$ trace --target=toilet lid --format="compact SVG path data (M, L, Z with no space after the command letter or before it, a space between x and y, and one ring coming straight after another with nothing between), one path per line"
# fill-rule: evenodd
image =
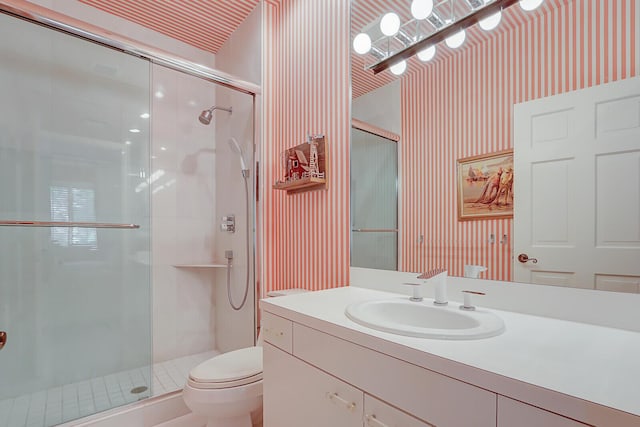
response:
M244 383L256 381L262 377L262 347L250 347L222 354L214 357L200 364L190 371L189 379L198 383Z

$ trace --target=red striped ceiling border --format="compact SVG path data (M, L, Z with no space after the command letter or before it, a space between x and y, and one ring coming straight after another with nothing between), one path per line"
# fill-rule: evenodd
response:
M127 20L206 51L216 54L229 37L255 8L260 0L218 0L212 1L180 0L77 0L82 3Z

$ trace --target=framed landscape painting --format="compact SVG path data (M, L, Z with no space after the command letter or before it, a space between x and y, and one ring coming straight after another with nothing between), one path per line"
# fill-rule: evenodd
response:
M457 160L458 219L462 221L484 219L513 218L513 182L514 178L513 163L513 149L483 155L465 158Z

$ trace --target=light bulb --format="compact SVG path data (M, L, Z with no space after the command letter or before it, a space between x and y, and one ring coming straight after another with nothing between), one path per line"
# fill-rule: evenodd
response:
M406 59L401 61L395 64L390 67L390 71L395 75L400 75L404 73L407 67Z
M499 11L498 12L486 18L479 21L479 25L483 30L488 31L492 30L497 27L501 20L502 13L503 12Z
M432 12L433 8L433 0L413 0L411 7L411 12L413 17L418 20L422 20L427 18Z
M371 49L371 39L368 34L364 33L360 33L353 39L353 47L356 53L360 54L364 54L368 53Z
M400 25L400 19L398 15L392 12L389 12L383 16L380 22L380 28L382 33L387 36L394 36L399 31Z
M466 33L464 29L463 29L458 32L447 38L446 39L445 41L448 47L454 49L460 47L464 42L466 37Z
M522 9L526 11L532 11L539 7L543 2L545 0L519 0L519 4Z
M419 60L426 62L430 61L435 55L436 51L436 47L435 46L431 46L427 48L418 52L417 55Z

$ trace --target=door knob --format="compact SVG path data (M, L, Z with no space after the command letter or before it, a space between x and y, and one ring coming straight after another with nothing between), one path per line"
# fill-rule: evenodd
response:
M534 264L535 264L539 261L535 258L529 258L527 254L522 253L518 255L518 261L522 263L525 263L530 261Z
M6 343L7 339L7 333L4 331L0 331L0 350L2 350Z

